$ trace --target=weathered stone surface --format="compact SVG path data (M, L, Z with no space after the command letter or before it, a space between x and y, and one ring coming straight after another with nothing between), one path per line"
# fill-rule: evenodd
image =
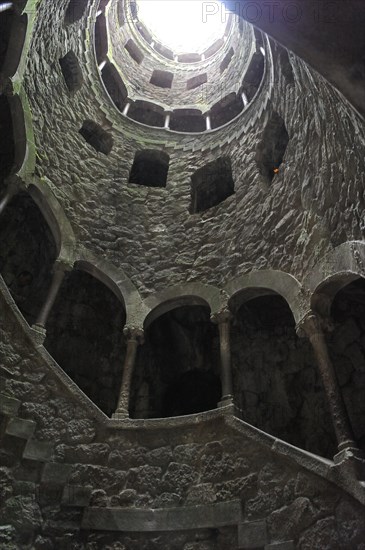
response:
M49 442L39 441L33 439L28 440L23 453L23 458L30 460L33 460L42 462L46 462L52 458L54 450L53 444Z
M30 438L33 434L36 426L35 422L28 420L17 418L11 418L8 423L6 427L6 433L15 437L26 439Z
M250 522L240 523L238 526L238 548L243 549L247 548L248 549L256 548L265 545L268 539L266 525L266 521L257 521L255 522Z
M315 509L308 498L303 497L299 497L290 504L281 508L270 515L267 521L270 535L274 540L279 538L291 540L299 528L301 532L314 522L317 514Z

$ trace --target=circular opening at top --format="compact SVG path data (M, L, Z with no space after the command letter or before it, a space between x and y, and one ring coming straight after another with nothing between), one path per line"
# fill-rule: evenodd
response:
M148 29L155 39L176 52L201 52L216 40L224 35L229 15L219 1L211 2L196 0L137 0L136 5L138 18Z

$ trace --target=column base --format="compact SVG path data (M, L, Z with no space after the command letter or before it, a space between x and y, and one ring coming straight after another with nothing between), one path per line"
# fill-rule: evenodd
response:
M228 396L223 396L221 400L218 402L217 407L218 408L220 408L225 407L230 405L234 406L234 400L232 395L226 395Z
M129 415L128 411L120 410L121 411L116 411L116 412L112 414L112 419L115 420L125 420L130 418Z
M46 328L42 325L38 324L32 324L31 329L33 337L37 344L39 346L43 345L44 342L47 334Z
M336 467L346 474L356 478L357 480L361 481L365 481L365 462L364 453L356 447L349 447L342 450L334 456L335 469Z

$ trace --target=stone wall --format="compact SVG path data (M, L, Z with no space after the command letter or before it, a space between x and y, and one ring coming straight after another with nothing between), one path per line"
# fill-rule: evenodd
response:
M246 535L237 542L237 527L231 527L169 533L132 533L80 529L84 510L101 509L150 510L156 508L169 510L178 508L188 514L191 506L212 505L240 500L243 531L250 525L251 535L261 545L277 542L292 541L292 548L306 549L317 548L362 549L364 537L364 508L335 485L296 463L289 450L286 457L267 448L261 437L242 433L240 421L231 423L222 416L213 420L202 417L201 421L188 425L143 429L120 429L104 423L101 416L90 414L92 409L70 386L62 383L56 370L45 362L25 332L25 325L17 321L12 310L1 297L1 386L2 440L0 460L2 510L0 516L3 527L0 534L0 548L64 549L79 548L147 549L219 550L248 547ZM329 466L317 464L318 472Z
M221 285L230 278L253 269L275 268L287 271L301 278L325 252L344 241L363 238L359 223L364 207L360 189L361 175L364 169L363 151L364 137L357 116L333 88L303 63L291 56L295 85L288 83L280 71L282 56L274 56L274 86L270 105L253 127L242 133L242 120L246 120L251 111L219 130L195 138L152 129L145 138L141 126L125 119L114 108L113 127L100 109L110 112L93 60L83 53L83 43L79 39L80 22L65 28L60 23L62 7L41 3L32 45L33 56L29 59L25 84L34 117L35 138L38 154L37 172L49 185L64 209L81 244L123 269L144 296L171 285L192 281ZM189 215L191 173L221 155L231 156L236 189L235 194L219 205L199 215ZM290 138L282 166L269 188L262 179L255 161L256 152L267 117L273 109L283 118ZM145 147L162 148L171 156L167 189L147 189L127 183L135 151ZM97 154L78 133L85 119L92 119L113 131L114 147L109 156ZM85 79L84 87L72 96L68 92L57 60L72 48L80 60ZM259 98L252 108L263 104Z

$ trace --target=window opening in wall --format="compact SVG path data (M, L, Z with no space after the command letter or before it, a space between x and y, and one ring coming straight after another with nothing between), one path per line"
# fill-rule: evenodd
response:
M230 159L227 157L221 157L197 170L191 177L191 199L190 214L202 212L221 203L235 192Z
M222 73L226 70L230 63L234 54L234 52L233 48L229 48L231 49L228 51L220 65L220 72Z
M203 73L201 74L193 77L187 80L187 90L189 90L194 89L206 83L207 83L207 73Z
M70 0L65 15L65 23L68 25L76 22L82 18L85 12L89 0Z
M125 45L125 48L133 59L139 64L141 64L144 58L143 54L136 44L132 39L129 39Z
M83 82L83 78L82 73L77 57L73 51L69 51L64 57L59 60L60 65L63 76L68 89L70 92L74 92L81 88Z
M174 75L170 72L168 71L158 70L154 70L151 77L150 82L152 84L158 87L165 88L171 88Z
M90 145L97 151L107 155L109 154L113 146L113 139L110 133L106 131L98 124L90 120L85 120L83 125L79 132Z
M147 149L148 150L137 151L135 155L134 161L130 172L129 183L137 184L150 187L166 187L169 164L169 155L163 151Z
M295 82L293 70L292 65L290 61L288 51L284 48L282 48L280 52L279 58L281 65L281 69L283 74L286 79L288 84L293 85Z
M279 173L283 159L289 140L289 136L287 132L285 124L282 118L275 112L273 112L264 130L262 140L258 148L256 155L256 161L260 172L265 179L267 183L271 183L275 175Z

